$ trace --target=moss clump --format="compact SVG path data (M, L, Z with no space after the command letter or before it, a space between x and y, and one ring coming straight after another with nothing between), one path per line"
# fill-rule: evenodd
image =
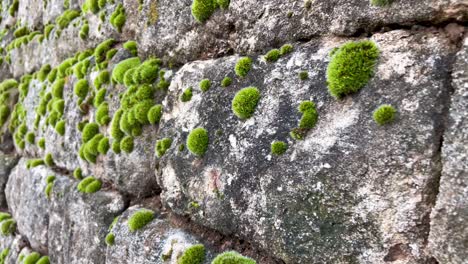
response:
M141 209L136 212L132 214L128 220L128 227L131 232L134 232L142 228L152 221L154 219L154 215L155 213L151 210L145 209Z
M89 91L89 84L87 80L85 79L81 79L76 83L74 87L74 94L83 100L85 99Z
M211 17L211 16L217 8L217 4L216 0L194 0L192 4L191 9L192 15L198 22L203 23Z
M89 32L89 25L88 23L84 23L79 32L79 35L80 39L84 40L88 38Z
M38 141L38 145L41 149L45 149L45 145L46 141L45 143L45 138L40 138Z
M188 87L188 88L184 90L184 91L180 97L180 99L182 102L186 102L190 101L193 95L192 91L192 87Z
M45 64L47 65L42 66L37 76L40 81L43 82L47 79L47 75L49 74L51 70L51 66L49 64Z
M232 79L230 77L226 77L222 80L221 85L223 87L227 87L231 85L232 83Z
M127 136L123 138L120 143L120 149L126 152L127 153L131 153L133 151L134 145L133 137L129 136Z
M92 139L95 135L99 133L99 125L95 123L87 123L83 129L82 136L82 142L85 143Z
M136 41L128 41L123 44L123 48L129 51L133 56L137 56L138 54L138 46Z
M26 141L30 144L34 144L35 142L35 134L32 132L28 132L30 133L26 134Z
M307 71L300 71L298 75L300 80L305 80L309 78L309 75Z
M126 21L126 18L125 9L122 4L119 4L118 6L111 15L110 18L110 22L113 27L120 33L122 32L122 28L124 25Z
M99 141L98 148L98 152L103 155L106 155L110 147L109 139L107 138L103 138Z
M241 119L247 119L251 117L254 113L260 98L260 94L259 90L255 87L248 87L239 91L235 96L232 102L232 109L235 115Z
M73 175L75 179L81 180L83 179L82 170L81 168L76 168L73 173Z
M13 234L16 230L16 221L12 219L8 219L1 222L1 232L3 236L5 236Z
M64 136L65 134L65 125L66 125L64 120L60 120L62 121L57 122L55 126L55 130L59 135Z
M292 52L294 48L293 47L291 44L287 44L283 45L280 49L280 55L283 56L288 54Z
M384 7L389 5L394 1L392 0L370 0L371 5L375 6Z
M327 76L328 88L331 95L336 98L339 99L347 95L358 91L368 83L369 79L373 76L376 63L379 56L379 51L376 45L371 41L360 41L358 42L350 42L343 45L335 51L329 64L327 70Z
M155 149L158 158L162 157L171 146L172 144L172 139L168 138L164 138L162 139L157 141Z
M187 138L187 140L186 145L190 152L197 156L203 156L207 150L208 149L209 139L208 133L206 129L200 127L191 131Z
M228 264L226 263L235 264L256 264L256 261L250 258L245 257L234 251L229 251L218 255L212 262L212 264Z
M315 104L313 102L309 101L304 101L299 105L298 110L302 115L301 119L299 122L299 126L291 131L290 135L293 139L300 140L304 139L304 138L306 134L310 129L314 128L316 124L318 119L318 115Z
M103 88L102 88L98 90L94 98L93 103L94 107L98 108L104 101L105 100L105 96L107 92L107 89Z
M0 254L0 264L5 264L6 258L9 254L10 250L9 248L5 248Z
M100 72L99 73L95 79L94 81L94 85L96 89L100 89L101 88L103 84L108 84L110 80L110 75L108 71L106 70L104 70Z
M36 252L33 252L31 253L27 256L24 258L23 264L36 264L37 262L40 258L40 254Z
M27 168L32 168L42 165L46 164L45 163L43 159L30 159L32 160L28 160L27 164Z
M109 233L109 235L108 233L105 239L106 244L109 246L113 246L115 242L115 235L113 233Z
M143 125L148 124L150 123L148 118L148 114L154 104L152 100L145 100L145 101L138 103L132 108L133 115L138 122Z
M67 9L61 16L60 16L56 18L56 24L62 29L67 28L71 21L80 16L80 12L76 10Z
M113 118L112 120L110 134L113 139L117 140L121 140L124 136L125 135L123 131L120 128L120 121L122 116L124 112L121 108L120 110L119 110L115 113Z
M52 94L55 98L59 98L59 99L63 98L63 90L65 83L65 79L59 79L55 81L52 86Z
M211 81L208 79L203 79L200 83L199 85L200 89L204 92L208 91L211 87Z
M158 78L159 70L159 69L161 62L159 59L152 58L145 61L139 66L136 69L133 75L133 82L137 84L151 84ZM163 79L163 76L160 78Z
M373 118L375 122L379 125L384 125L393 122L396 116L397 112L397 111L393 106L386 104L378 107L373 113Z
M95 115L96 121L97 123L102 126L103 125L107 125L111 120L111 118L109 116L109 111L108 109L109 107L107 102L103 102L105 103L100 104L96 112L96 117Z
M113 39L107 39L98 45L95 49L94 54L96 62L97 63L101 63L106 60L106 54L111 48L111 46L115 44L115 40Z
M253 62L251 58L247 57L241 57L237 62L235 68L235 72L237 76L242 77L242 78L246 76L251 69L252 65Z
M49 257L47 256L43 256L34 264L49 264L50 262Z
M55 162L54 162L52 154L48 153L44 158L44 162L47 166L51 167L55 166Z
M112 147L111 145L112 151L116 154L122 153L121 152L120 145L120 141L116 141L118 140L114 141L113 140Z
M102 182L99 180L91 176L88 176L79 183L77 187L78 191L82 192L83 193L94 193L100 190L102 185Z
M133 57L122 61L115 66L112 72L112 79L116 82L120 84L123 84L124 78L125 73L129 70L133 68L137 67L141 64L141 60L137 57Z
M228 9L228 8L230 4L230 0L217 0L217 3L220 8L224 9Z
M162 105L160 104L156 104L158 105L153 106L148 112L147 116L149 123L155 125L153 124L159 123L160 120L162 116Z
M48 199L50 199L50 197L54 184L55 183L51 182L49 183L48 183L44 191L45 194Z
M264 57L264 59L268 62L276 62L281 56L281 51L277 49L272 49L274 50L270 50Z
M58 71L57 69L52 69L50 73L48 74L47 79L50 82L48 83L53 83L56 79Z
M271 153L274 155L281 155L285 153L288 148L288 144L282 141L275 141L271 143Z
M196 245L191 246L185 250L183 254L178 260L178 264L201 264L203 263L205 259L206 251L204 245L200 244L196 244Z

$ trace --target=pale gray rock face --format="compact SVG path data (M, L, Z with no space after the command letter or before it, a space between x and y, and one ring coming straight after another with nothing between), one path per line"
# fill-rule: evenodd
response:
M435 197L440 165L439 149L442 136L445 109L450 97L450 64L456 48L441 32L429 30L417 33L401 30L372 36L381 51L374 78L359 92L342 100L335 100L327 93L326 74L330 51L350 39L327 38L295 46L295 51L274 63L267 63L260 57L253 57L253 67L245 79L236 78L231 87L221 88L219 83L226 76L234 77L235 56L187 64L176 73L164 103L164 111L158 138L173 138L172 146L159 161L158 182L163 190L161 195L163 204L180 214L191 214L191 218L199 224L218 230L225 234L236 234L259 245L287 263L382 263L390 261L401 263L429 263L430 257L425 252L429 216ZM240 121L231 111L231 102L236 92L247 86L256 86L262 94L254 116L246 121ZM301 116L296 107L305 100L316 102L319 120L303 141L294 141L288 135L290 130L298 125ZM197 158L186 150L179 153L178 144L185 144L188 133L196 127L203 127L209 131L210 143L204 158ZM373 122L372 113L380 104L393 104L398 110L398 117L393 124L381 127ZM289 143L289 150L282 156L271 156L270 145L275 139ZM188 86L195 87L191 102L184 103L178 98ZM214 86L203 94L197 86L202 78L210 78ZM309 79L302 82L298 77L299 71L308 71ZM188 206L192 201L201 204L198 211Z
M55 174L44 166L40 166L30 169L26 169L26 159L23 157L12 171L9 177L5 192L7 203L12 216L17 221L17 231L28 239L32 247L41 252L47 252L49 213L49 202L44 191L47 185L46 180L47 176Z
M18 263L17 259L18 259L20 253L22 252L26 252L27 241L21 235L18 235L14 236L5 236L7 237L2 236L0 240L0 252L4 250L4 249L8 249L9 253L8 254L4 260L4 264L14 264Z
M440 181L440 191L437 197L437 201L431 215L431 227L429 239L429 247L431 252L440 263L465 263L468 259L468 226L467 222L468 216L468 120L467 112L468 108L468 38L465 38L462 48L457 55L452 74L454 91L451 104L449 124L444 136L442 151L442 162L443 166Z
M144 207L137 205L131 207L123 213L110 231L115 235L115 245L107 247L106 259L106 263L111 264L139 263L144 264L178 264L177 260L181 257L186 249L195 244L200 244L200 241L192 235L178 228L174 228L167 220L158 213L155 214L156 216L154 220L141 229L131 233L128 227L128 220L132 214ZM206 255L204 264L209 264L213 256L212 252L206 247Z
M0 208L7 208L7 202L5 196L5 188L10 172L14 166L15 166L19 159L16 155L12 154L5 154L2 152L0 152Z

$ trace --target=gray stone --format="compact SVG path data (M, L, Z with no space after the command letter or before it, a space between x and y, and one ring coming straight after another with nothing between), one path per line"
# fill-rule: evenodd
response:
M108 247L106 257L106 263L113 264L125 263L156 264L178 264L177 260L184 252L189 247L193 245L203 243L192 235L178 228L173 227L164 217L157 213L155 219L143 228L134 232L130 231L127 224L130 216L143 207L139 205L131 207L121 215L116 223L110 231L115 235L115 244ZM213 257L212 252L206 247L207 254L204 263L208 264Z
M9 249L9 253L8 254L4 260L4 264L15 264L19 262L17 260L21 252L25 252L29 249L26 249L27 243L27 241L21 235L18 235L14 236L0 237L0 252L4 250L5 249Z
M468 38L465 37L462 48L457 55L456 61L453 67L453 86L455 90L451 103L449 124L444 135L444 139L442 149L442 162L443 166L440 181L440 191L437 197L437 201L431 215L431 227L429 239L429 247L430 251L440 263L465 263L468 259L468 226L467 222L468 216L468 120L467 112L468 106Z
M16 164L17 163L19 158L16 155L12 154L5 154L1 152L0 153L0 208L7 208L7 205L4 190L5 192L5 187L11 170Z
M260 57L254 57L253 68L245 79L235 78L232 86L223 89L218 85L225 76L235 77L234 67L238 57L234 56L186 64L175 75L164 104L164 112L159 131L159 138L173 138L172 146L160 160L157 172L158 183L163 190L161 197L164 204L178 214L189 214L195 222L228 235L237 235L256 244L287 263L381 263L391 261L402 263L428 263L430 256L425 253L429 216L436 192L434 185L440 172L439 150L444 120L444 110L450 97L450 63L456 48L443 33L433 30L418 32L396 30L382 34L375 34L372 38L380 48L381 54L374 78L358 93L341 100L335 100L328 94L325 75L331 49L350 39L324 38L295 46L295 51L274 63L267 63ZM257 86L262 94L253 118L241 122L231 111L231 101L237 91L246 86ZM288 135L302 117L296 108L305 99L316 103L320 120L303 141L294 141ZM209 130L210 142L208 150L203 158L196 158L187 151L178 152L178 145L185 144L188 133L197 126ZM380 104L393 104L398 110L398 117L393 124L381 127L373 122L372 113ZM271 156L270 145L273 140L283 140L289 144L289 150L282 156ZM181 93L189 86L195 87L191 102L184 103L179 100ZM197 86L202 78L210 78L214 86L203 94ZM309 80L301 81L298 77L299 71L309 71ZM191 202L199 202L200 208L195 210L189 206Z

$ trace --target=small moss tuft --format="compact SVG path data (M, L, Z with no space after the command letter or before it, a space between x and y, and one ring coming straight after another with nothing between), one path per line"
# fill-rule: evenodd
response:
M113 27L120 33L122 32L122 29L126 21L126 17L125 10L124 6L121 4L119 4L110 17L110 22Z
M40 138L38 142L38 145L41 149L45 149L45 145L46 141L45 143L45 138Z
M232 83L232 79L230 77L226 77L222 80L221 85L223 87L227 87L231 85Z
M208 149L209 139L208 133L206 129L199 127L191 131L187 138L187 140L186 145L190 152L197 156L203 156L207 150Z
M91 176L88 176L79 183L77 187L78 191L82 192L83 193L94 193L100 190L102 185L102 182L99 180Z
M279 59L281 55L281 51L277 49L272 49L274 50L270 50L264 57L264 59L268 62L275 62Z
M35 142L35 134L32 132L28 132L30 133L26 134L26 141L30 144L34 144Z
M230 0L217 0L217 2L218 6L222 9L228 9L228 8L230 4Z
M178 260L177 264L203 264L204 262L206 253L205 246L201 244L197 244L191 246L185 250L183 254Z
M76 168L73 173L74 178L78 180L82 180L83 179L82 170L81 168Z
M36 264L37 262L40 258L40 254L36 252L33 252L31 253L27 256L24 258L23 264Z
M82 142L85 143L92 139L95 135L99 133L99 125L95 123L87 123L83 129L82 136Z
M49 183L48 183L44 191L45 194L48 199L50 199L50 197L54 184L55 183L51 182Z
M375 6L384 7L389 5L394 1L392 0L370 0L371 5Z
M95 118L97 123L102 126L103 125L107 125L111 120L111 118L109 116L109 111L108 109L109 107L107 102L105 102L100 104L96 111L96 114Z
M291 44L287 44L283 45L280 49L280 55L283 56L288 54L292 52L294 48L293 47Z
M162 116L162 105L160 104L156 104L158 105L153 106L148 112L147 116L149 123L155 125L153 124L159 123L160 120Z
M186 102L190 101L193 95L192 90L193 92L192 87L187 87L189 88L185 89L180 98L182 102Z
M101 63L106 60L106 53L110 50L112 45L114 45L115 41L114 39L108 39L104 41L97 46L94 52L96 63Z
M248 87L239 91L235 96L232 102L232 109L235 115L241 119L247 119L251 117L254 113L258 103L260 99L260 93L257 88L253 87Z
M241 57L237 62L235 67L235 71L236 75L240 77L244 77L247 75L251 68L253 62L251 58L247 57Z
M309 78L309 75L307 71L300 71L298 75L300 80L305 80Z
M172 139L168 138L164 138L162 139L157 141L155 149L158 158L162 157L171 146L172 144Z
M110 147L109 138L103 138L99 141L98 148L98 152L103 155L106 155Z
M113 246L115 242L115 235L113 233L109 233L109 235L108 233L105 239L106 244L109 246Z
M127 136L123 138L120 143L120 149L126 152L127 153L131 153L133 151L134 145L133 137L129 136Z
M16 221L12 219L8 219L1 222L1 234L4 236L10 235L14 233L16 230Z
M50 261L48 256L43 256L34 264L50 264Z
M204 79L200 82L199 86L200 88L203 92L207 92L211 87L211 81L208 79Z
M271 153L274 155L281 155L285 153L288 148L288 144L282 141L275 141L271 143Z
M331 95L336 98L339 99L349 94L357 92L368 83L369 79L373 76L376 63L379 56L379 50L374 42L365 40L367 41L349 42L343 45L333 53L332 58L327 69L327 78L328 88Z
M192 6L191 7L191 11L193 16L198 22L203 23L211 17L211 16L217 8L217 4L216 0L193 0Z
M64 136L65 134L65 125L66 125L64 120L60 120L62 121L57 122L55 126L55 130L59 135Z
M221 254L220 254L213 260L211 264L224 264L228 263L233 264L256 264L256 261L250 258L245 257L234 251L228 251L230 252L225 252Z
M299 126L291 131L290 134L291 137L296 140L303 140L305 136L310 129L314 128L316 124L318 119L318 115L315 104L313 102L309 101L304 101L299 105L298 110L302 115L301 119L299 122Z
M133 56L137 56L138 54L138 46L136 41L128 41L123 44L123 48L129 51Z
M138 66L141 64L141 60L137 57L133 57L122 61L117 64L114 68L112 72L112 79L116 82L120 84L124 84L124 79L125 73L129 70Z
M89 89L89 84L87 80L85 79L81 79L75 84L74 89L74 91L75 95L84 100L86 97L88 93Z
M141 209L136 212L132 214L128 220L128 227L131 232L134 232L142 228L152 221L154 219L154 215L155 213L151 210L145 209Z
M373 113L373 118L375 122L379 125L384 125L393 122L396 116L397 112L397 111L393 106L386 104L387 105L382 105L377 108Z
M44 158L44 162L48 167L52 167L55 166L55 162L54 162L52 154L48 153Z

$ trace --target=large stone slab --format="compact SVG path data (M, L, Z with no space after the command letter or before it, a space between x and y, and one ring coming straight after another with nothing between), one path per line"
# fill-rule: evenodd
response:
M287 263L382 263L390 261L401 263L428 263L432 257L425 254L429 215L437 190L436 183L441 169L439 155L446 106L450 96L450 67L456 47L442 32L427 30L420 32L397 30L387 33L374 35L371 39L376 42L381 52L374 77L359 93L337 101L327 93L326 74L330 50L351 39L326 38L295 46L295 51L274 63L267 63L260 57L254 57L253 70L243 79L235 78L234 67L238 57L234 56L215 60L199 61L185 65L175 75L164 104L164 112L158 138L170 137L173 141L172 146L159 161L158 181L163 191L161 196L164 204L179 214L189 214L197 223L220 231L225 234L234 234L259 245ZM246 86L256 86L260 90L261 98L254 116L246 121L241 121L231 112L231 102L236 92ZM294 141L289 136L290 130L296 127L301 116L296 107L305 100L316 102L319 120L303 141ZM193 157L187 150L180 152L177 145L184 144L188 133L197 126L209 130L210 144L204 158ZM398 110L398 117L393 124L381 127L373 122L372 113L380 104L393 104ZM289 150L282 156L271 156L270 145L274 140L283 140L289 144ZM208 92L202 93L197 84L204 78L210 78L214 85ZM184 103L179 99L183 91L191 85L194 89L192 100ZM223 89L218 85L225 76L234 77L233 85ZM308 71L309 79L302 81L298 78L299 71ZM193 202L198 203L199 209L193 210Z
M457 56L456 61L453 67L453 86L455 90L452 96L449 124L444 135L444 139L442 149L442 161L443 165L442 174L440 180L440 191L437 197L437 201L431 215L431 227L429 239L429 247L431 252L440 263L465 263L468 259L468 225L467 223L468 215L468 118L467 114L468 108L468 39L466 36L462 47Z

